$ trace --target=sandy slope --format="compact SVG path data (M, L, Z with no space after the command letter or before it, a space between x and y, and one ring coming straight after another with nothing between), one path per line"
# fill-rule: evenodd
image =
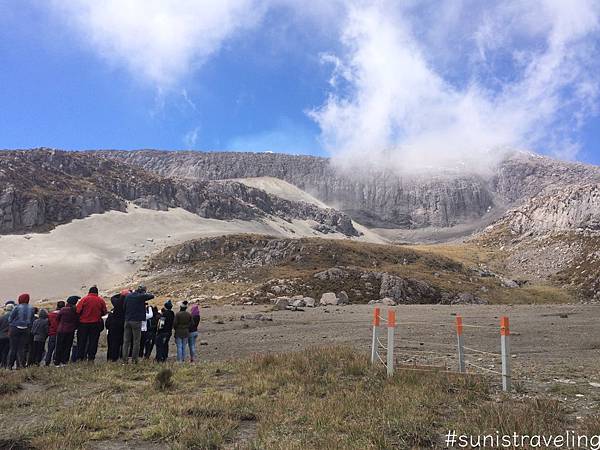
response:
M301 201L314 204L322 208L329 208L329 206L308 193L293 185L283 180L272 177L256 177L254 178L238 178L231 181L237 181L252 187L260 189L284 199L292 201ZM359 232L363 233L362 240L374 243L389 243L388 239L365 227L353 221L353 225Z
M321 235L310 228L313 223L306 221L297 221L289 223L279 219L272 219L261 221L223 221L201 218L182 209L174 209L167 212L153 211L130 206L128 213L113 211L79 220L58 227L46 234L0 236L0 300L13 299L21 292L29 292L35 300L62 298L68 295L81 294L89 285L98 284L100 290L110 291L132 275L146 256L167 246L195 238L237 233L255 233L289 237L321 236L331 238L347 238L341 234ZM135 264L128 262L128 258L139 259Z

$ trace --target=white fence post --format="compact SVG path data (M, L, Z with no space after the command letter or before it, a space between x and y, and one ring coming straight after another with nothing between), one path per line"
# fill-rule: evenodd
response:
M388 325L387 354L387 375L392 376L394 372L394 336L396 321L395 315L395 311L391 310L388 310L388 320L387 318Z
M508 392L511 390L511 382L510 359L510 335L509 318L504 315L501 319L501 325L500 329L501 335L501 344L502 366L502 385L503 391Z
M377 340L378 328L380 325L380 308L376 307L374 310L373 322L372 339L371 363L373 366L375 363L377 358L378 344Z
M465 370L464 349L463 333L463 329L462 318L459 314L456 317L457 348L458 356L458 371L464 374Z

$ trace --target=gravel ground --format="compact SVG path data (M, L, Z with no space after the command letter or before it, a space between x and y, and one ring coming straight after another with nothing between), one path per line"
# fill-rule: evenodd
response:
M435 305L415 305L392 308L396 311L398 325L396 330L397 362L403 366L417 364L456 368L456 355L455 314L463 316L465 347L491 353L500 353L499 321L502 315L510 317L511 339L511 363L516 390L519 395L546 393L570 404L579 415L600 407L600 306L584 305L447 306ZM283 352L298 350L313 346L347 345L369 354L371 343L373 306L353 305L344 307L308 308L303 311L280 311L268 312L264 306L230 306L202 309L203 319L200 339L208 344L199 347L200 360L213 360L243 357L256 353ZM466 349L466 361L488 370L499 371L501 367L499 356L476 352ZM469 370L479 373L487 373L492 382L499 385L501 376L469 365ZM247 316L261 313L274 319L270 321L240 319L242 315ZM386 344L386 332L382 329L382 342ZM384 315L388 308L382 307Z

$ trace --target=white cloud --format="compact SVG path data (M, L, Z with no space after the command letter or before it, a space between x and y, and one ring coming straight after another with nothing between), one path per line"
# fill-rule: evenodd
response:
M496 160L509 148L545 146L553 153L572 156L576 147L570 140L573 131L592 111L599 92L597 72L589 70L598 57L595 39L599 29L597 1L530 0L505 2L479 12L474 7L469 20L460 19L460 10L441 23L448 35L444 48L435 31L438 16L424 17L413 6L397 8L393 2L358 3L349 10L342 39L346 52L341 55L328 55L326 61L335 61L333 90L326 102L311 114L321 127L324 145L341 162L347 164L363 164L365 159L401 169L420 167L453 167L466 163L481 168ZM454 55L455 68L446 60L441 65L435 57L440 54ZM473 7L465 2L455 2L456 9ZM448 75L462 71L459 84ZM450 32L455 29L462 34L459 40ZM464 29L472 29L470 37L464 35ZM425 37L421 27L430 27ZM461 49L455 47L457 41L462 43Z
M196 145L198 140L200 129L200 127L194 127L196 128L192 129L185 134L183 138L183 142L187 150L191 150L196 149Z
M51 5L84 36L85 41L108 60L118 66L124 65L134 76L163 90L173 87L195 67L202 65L209 57L219 50L226 40L239 31L253 26L262 16L263 9L262 2L257 0L52 0Z

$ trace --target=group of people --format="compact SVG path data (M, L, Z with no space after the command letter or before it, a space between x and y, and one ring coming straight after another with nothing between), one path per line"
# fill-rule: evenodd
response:
M42 364L60 367L75 361L95 361L101 334L105 328L107 332L107 360L113 362L121 361L126 365L130 360L136 364L140 358L150 359L154 348L156 361L163 362L168 359L170 339L174 334L177 350L177 361L184 363L188 347L191 363L196 359L196 345L200 315L198 306L194 304L188 313L188 301L181 302L177 313L173 312L173 303L169 300L160 309L147 303L155 297L142 286L133 291L125 290L111 297L112 309L109 313L105 300L99 295L97 286L93 286L83 298L71 295L66 301L59 301L54 311L33 307L30 303L30 295L25 293L20 295L17 302L7 301L4 306L4 313L0 318L0 367L10 369Z

